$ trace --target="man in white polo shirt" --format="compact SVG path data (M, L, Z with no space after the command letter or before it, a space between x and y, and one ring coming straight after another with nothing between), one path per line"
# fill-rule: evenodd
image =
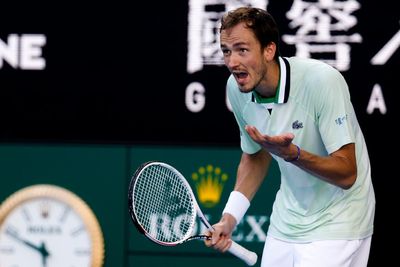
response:
M222 20L220 41L225 63L231 73L227 83L228 96L241 133L241 146L243 153L238 169L236 185L228 200L221 219L214 227L211 240L205 241L206 245L225 252L231 244L231 233L242 218L267 173L272 158L278 162L281 174L281 185L275 199L261 264L264 267L366 267L368 261L375 210L375 198L371 178L370 164L366 144L352 105L346 81L336 69L317 60L279 57L279 34L274 19L267 11L255 8L243 7L227 13Z

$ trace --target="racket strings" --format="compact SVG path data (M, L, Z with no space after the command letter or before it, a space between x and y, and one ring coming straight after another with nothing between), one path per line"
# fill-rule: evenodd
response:
M168 168L158 165L150 165L143 170L137 179L134 190L134 205L136 216L139 222L145 230L151 237L159 241L169 243L179 242L188 237L193 227L195 217L195 213L192 198L189 190L187 186L177 174Z

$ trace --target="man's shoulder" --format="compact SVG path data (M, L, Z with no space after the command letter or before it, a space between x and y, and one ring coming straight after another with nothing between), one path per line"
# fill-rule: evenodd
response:
M309 68L314 70L325 69L334 69L331 65L327 64L327 63L320 60L311 58L292 57L288 57L285 59L287 59L289 63L292 68L299 68L304 69L304 68L308 69Z
M287 59L289 63L292 70L296 71L300 71L307 72L311 71L315 73L334 73L338 74L340 73L337 69L325 62L317 59L310 58L290 57L289 57L285 59Z
M287 59L290 65L292 75L297 78L298 82L307 83L315 83L319 84L325 82L334 81L339 79L343 79L342 75L337 69L323 61L315 59L308 58L291 57Z

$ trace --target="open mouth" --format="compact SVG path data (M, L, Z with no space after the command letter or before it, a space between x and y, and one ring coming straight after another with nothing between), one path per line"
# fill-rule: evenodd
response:
M233 73L238 83L239 83L243 84L246 80L248 76L248 73L246 72L235 72Z

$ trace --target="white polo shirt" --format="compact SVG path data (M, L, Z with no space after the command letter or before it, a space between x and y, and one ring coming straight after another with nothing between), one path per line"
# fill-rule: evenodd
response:
M282 240L300 242L331 239L358 239L372 235L375 206L375 198L371 178L370 166L367 148L352 105L347 85L341 74L331 66L316 60L308 59L294 58L279 58L280 72L280 80L275 98L271 99L261 99L256 92L246 93L241 93L233 76L228 79L227 87L229 100L241 132L241 147L244 153L252 154L260 150L260 146L252 140L245 130L245 125L254 125L262 133L270 135L277 135L291 131L295 136L293 143L305 150L318 155L325 156L337 150L347 143L355 143L357 163L357 179L354 185L348 190L343 190L316 177L279 157L272 155L279 165L281 174L281 185L274 202L268 234Z

